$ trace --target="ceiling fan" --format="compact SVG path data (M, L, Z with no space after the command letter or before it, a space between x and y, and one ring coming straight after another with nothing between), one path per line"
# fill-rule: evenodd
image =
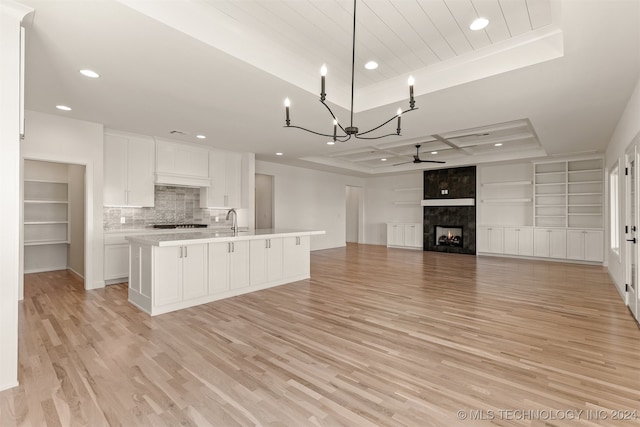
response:
M416 163L414 164L421 163L439 163L443 164L447 162L442 161L430 160L424 160L420 159L419 154L419 149L422 145L418 144L416 146L415 144L416 150L416 155L413 156L414 160L397 164L392 165L395 166L401 165L405 164L410 163Z

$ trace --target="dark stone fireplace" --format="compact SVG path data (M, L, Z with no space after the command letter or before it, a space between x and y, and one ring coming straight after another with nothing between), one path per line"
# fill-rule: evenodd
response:
M424 171L424 200L431 205L423 207L423 247L425 251L433 251L466 254L476 254L476 208L475 204L476 190L476 166ZM455 205L458 203L469 203L472 205Z
M442 246L463 247L463 226L448 226L436 225L434 233L436 246Z

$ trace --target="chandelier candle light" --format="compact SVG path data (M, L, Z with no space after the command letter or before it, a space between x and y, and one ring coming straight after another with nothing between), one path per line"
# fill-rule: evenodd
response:
M411 75L408 79L409 89L409 109L404 111L400 107L395 115L386 121L379 125L366 131L360 132L358 127L354 126L353 121L354 90L355 52L356 14L356 6L357 0L354 0L353 29L351 89L350 125L344 128L326 102L325 81L327 73L327 66L323 64L320 71L321 77L321 83L320 102L326 107L333 119L333 135L314 131L300 126L291 125L290 114L290 101L287 97L284 102L286 118L285 119L286 127L300 129L318 135L332 138L334 142L338 141L343 142L348 141L352 136L358 139L378 139L390 136L401 136L401 116L405 113L416 110L414 96L414 79ZM397 118L397 126L396 133L387 134L378 136L364 136L381 128ZM338 127L339 127L343 134L338 134Z

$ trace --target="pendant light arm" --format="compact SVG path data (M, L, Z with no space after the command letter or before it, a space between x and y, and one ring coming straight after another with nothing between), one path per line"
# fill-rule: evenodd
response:
M331 109L325 102L321 100L321 102L326 108L329 112L332 117L337 123L340 129L346 134L346 131L340 122Z
M351 93L351 98L350 121L350 127L353 127L354 103L354 99L355 65L355 48L356 26L356 6L357 0L354 0L353 26L352 47L352 58Z
M359 132L356 136L360 139L378 139L376 138L360 138L361 135L364 135L374 131L384 126L394 120L397 119L398 115L394 115L389 119L381 124L369 130L363 132ZM412 108L401 112L403 113L400 114L405 114L405 113L417 110L419 108ZM384 135L386 136L399 135L397 134L390 134L388 135Z

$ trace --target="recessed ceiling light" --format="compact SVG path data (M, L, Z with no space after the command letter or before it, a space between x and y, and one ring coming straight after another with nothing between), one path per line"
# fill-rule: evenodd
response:
M99 74L92 70L88 69L83 69L79 71L81 74L87 77L94 78L99 78L100 76Z
M499 147L503 145L502 143L495 143L494 146Z
M380 160L384 162L387 161L387 158L381 158Z
M278 152L274 154L277 156L281 156L284 154L282 152Z
M201 139L206 139L206 136L204 135L198 134L200 135L196 135L196 138Z
M431 154L434 155L439 153L436 151L432 151Z
M329 141L325 144L330 145L335 145L335 142L333 141Z
M66 111L70 111L73 110L69 107L65 105L56 105L56 108L60 110Z
M469 27L470 29L475 31L485 29L489 23L489 21L487 18L479 17L472 22Z
M378 68L378 63L374 61L370 61L365 64L365 68L369 70L373 70L377 68Z

